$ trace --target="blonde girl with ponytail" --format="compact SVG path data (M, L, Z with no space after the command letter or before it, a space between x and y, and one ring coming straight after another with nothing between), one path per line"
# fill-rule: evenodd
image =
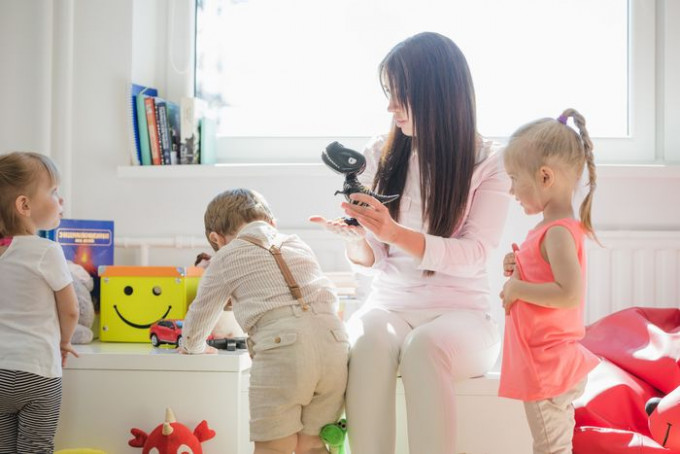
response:
M533 440L533 454L571 454L574 423L573 401L583 393L587 375L598 363L598 358L579 343L585 333L583 318L585 287L585 236L596 239L591 219L591 209L596 180L593 148L584 117L575 109L567 109L557 119L545 118L524 125L512 135L504 154L504 164L511 181L511 192L528 215L542 214L542 219L528 234L524 242L504 258L504 273L509 277L500 295L506 314L505 333L499 395L523 401ZM588 176L588 192L576 217L572 202L585 168ZM569 118L574 122L575 130L568 124Z

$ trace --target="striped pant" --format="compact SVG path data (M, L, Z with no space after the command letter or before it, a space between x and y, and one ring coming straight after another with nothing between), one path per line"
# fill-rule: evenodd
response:
M48 378L26 372L0 369L0 454L30 454L54 453L54 438L58 423L62 391L62 377Z

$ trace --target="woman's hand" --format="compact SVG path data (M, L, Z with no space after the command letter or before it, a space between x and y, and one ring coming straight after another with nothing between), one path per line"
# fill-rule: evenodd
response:
M331 220L327 220L323 217L319 216L312 216L308 219L312 222L320 225L329 231L336 234L345 240L345 245L347 256L351 262L362 266L369 267L373 265L375 261L374 253L365 238L366 231L363 227L354 225L349 225L341 218Z
M359 226L348 225L341 217L333 220L328 220L321 216L316 215L310 217L309 221L320 225L329 231L341 237L346 241L351 243L354 242L360 242L364 240L365 235L365 231L363 227Z
M380 241L384 243L391 244L395 241L399 233L400 225L392 219L388 209L383 204L373 197L362 193L354 193L349 196L353 200L362 204L354 204L343 202L341 206L347 215L356 219L362 227L368 230Z

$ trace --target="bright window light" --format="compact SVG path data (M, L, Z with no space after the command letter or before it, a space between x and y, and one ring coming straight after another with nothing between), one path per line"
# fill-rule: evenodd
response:
M334 0L197 0L196 73L196 95L209 101L219 120L219 135L234 137L368 137L388 131L390 116L386 113L387 102L379 84L377 66L389 49L404 38L422 31L435 31L453 38L468 59L476 89L479 132L488 137L506 137L520 125L541 116L558 116L564 108L573 107L584 113L594 137L620 138L629 136L628 7L627 0Z

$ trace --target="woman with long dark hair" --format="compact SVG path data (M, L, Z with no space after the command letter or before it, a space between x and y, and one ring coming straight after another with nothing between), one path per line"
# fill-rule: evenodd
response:
M409 449L412 454L450 454L454 452L456 425L454 382L483 374L495 364L501 346L497 327L491 319L486 264L489 252L500 240L509 204L509 181L503 169L498 146L477 133L474 89L466 59L453 41L439 34L427 32L410 37L393 48L379 65L380 79L389 101L388 110L393 116L392 132L371 142L364 153L368 164L359 179L380 194L400 194L399 198L385 205L367 194L354 194L350 197L361 204L342 203L346 213L358 221L358 226L315 216L309 219L344 237L348 257L357 270L374 275L368 300L347 324L352 342L346 409L352 454L393 454L395 450L395 394L397 374L401 374L406 397Z

